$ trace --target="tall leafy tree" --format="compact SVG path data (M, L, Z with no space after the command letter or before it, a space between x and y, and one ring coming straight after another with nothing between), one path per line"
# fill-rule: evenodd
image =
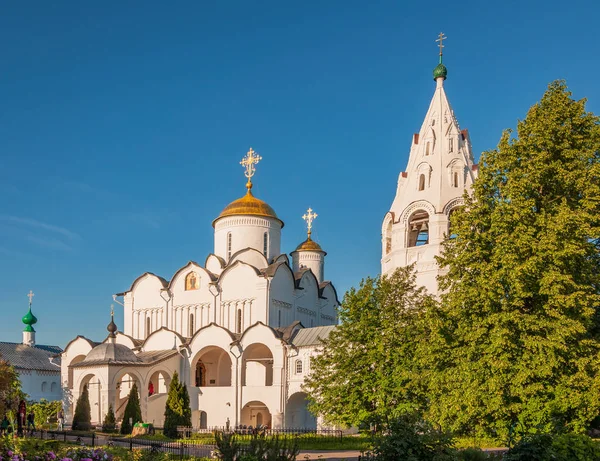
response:
M121 427L121 434L130 434L132 431L135 424L142 421L142 416L137 385L138 384L134 383L131 389L128 397L128 401L124 412L123 419Z
M600 298L600 119L585 109L585 100L573 100L564 82L558 81L549 85L540 102L531 107L525 119L518 123L517 132L505 131L496 149L484 153L471 197L465 197L465 207L452 215L453 238L446 241L440 263L448 272L439 282L445 292L432 324L437 332L429 340L430 354L422 356L431 372L431 416L448 427L463 432L474 431L501 434L517 423L525 428L563 426L581 431L600 411L600 355L598 311Z
M328 422L347 426L365 424L386 425L390 419L408 411L421 410L425 403L420 371L416 359L422 347L425 313L434 302L423 288L416 288L413 267L399 268L389 277L368 278L362 281L358 289L352 288L347 292L339 311L340 324L323 342L322 353L313 359L310 375L306 381L305 388L308 392L312 411L325 417Z
M21 385L18 374L10 364L0 358L0 415L4 415L11 411L16 412L19 401L25 398L25 394L21 390Z
M91 429L91 410L89 400L89 394L88 387L89 386L85 385L81 394L77 400L72 425L72 430L82 430L86 431Z
M164 435L173 438L177 438L177 426L191 427L191 415L190 400L186 385L179 381L177 372L175 372L170 384L164 414L165 418L163 431Z

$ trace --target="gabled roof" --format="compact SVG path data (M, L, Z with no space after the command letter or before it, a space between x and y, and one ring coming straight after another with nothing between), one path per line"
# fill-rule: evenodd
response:
M20 343L0 342L0 358L7 361L17 370L25 370L50 371L60 373L60 357L56 356L62 352L61 347L44 345L28 346Z
M321 345L321 340L326 339L329 335L336 327L335 325L323 326L308 328L299 329L292 339L290 343L297 347L308 346L316 346Z

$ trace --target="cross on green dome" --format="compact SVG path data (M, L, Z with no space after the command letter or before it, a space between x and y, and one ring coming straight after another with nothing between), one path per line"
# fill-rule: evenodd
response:
M31 310L32 300L32 299L34 295L32 291L30 289L30 293L27 295L29 298L29 308L28 312L22 319L22 321L26 326L24 330L26 332L35 332L33 325L37 323L37 318L33 314Z

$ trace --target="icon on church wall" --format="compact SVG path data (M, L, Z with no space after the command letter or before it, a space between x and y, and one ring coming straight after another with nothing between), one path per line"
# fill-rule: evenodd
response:
M186 276L185 285L185 290L195 290L199 289L200 281L198 276L195 272L191 272Z

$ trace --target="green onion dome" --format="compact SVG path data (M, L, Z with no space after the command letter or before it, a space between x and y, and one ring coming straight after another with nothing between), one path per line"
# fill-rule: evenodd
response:
M28 313L22 318L22 322L26 325L24 331L29 332L34 332L33 325L37 323L37 319L33 314L31 311L31 307L30 306Z
M447 70L446 66L442 63L441 62L434 68L433 73L433 79L436 80L436 79L441 77L445 80L447 76Z

